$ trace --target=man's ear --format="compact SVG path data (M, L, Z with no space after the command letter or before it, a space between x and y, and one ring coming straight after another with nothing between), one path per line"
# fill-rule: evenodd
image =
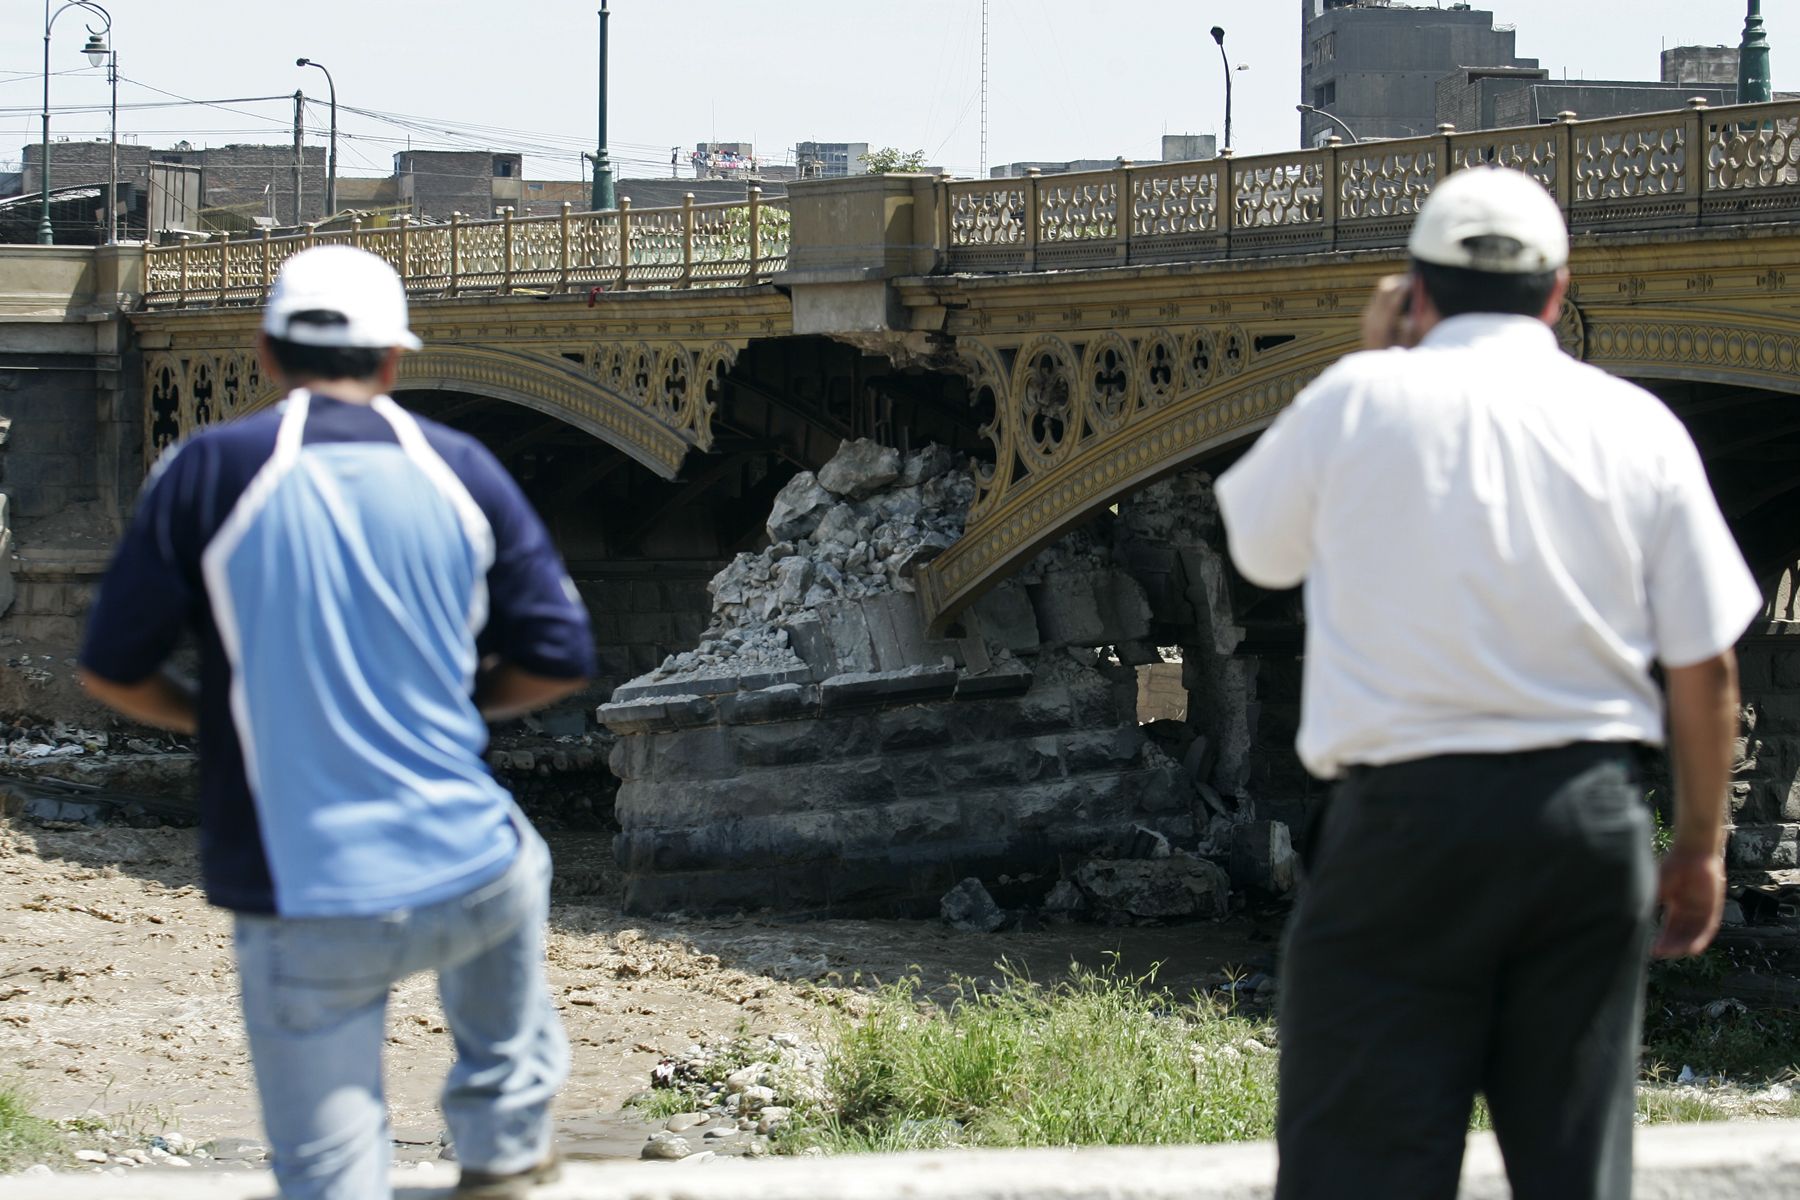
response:
M1547 301L1545 309L1540 315L1542 322L1555 327L1560 318L1562 305L1571 284L1571 273L1566 266L1557 271L1557 281Z
M397 380L400 358L404 350L398 347L392 347L387 350L377 374L377 380L382 394L390 394Z
M277 383L283 391L288 390L288 382L284 373L276 362L269 348L269 339L267 333L259 332L256 338L256 355L262 371L263 378Z

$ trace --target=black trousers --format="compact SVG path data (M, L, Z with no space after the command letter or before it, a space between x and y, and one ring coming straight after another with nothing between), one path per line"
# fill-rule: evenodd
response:
M1636 1066L1654 893L1650 830L1633 746L1581 744L1525 753L1445 756L1355 771L1335 789L1310 843L1308 871L1285 938L1280 1004L1279 1200L1455 1197L1473 1096L1485 1093L1516 1200L1628 1200Z

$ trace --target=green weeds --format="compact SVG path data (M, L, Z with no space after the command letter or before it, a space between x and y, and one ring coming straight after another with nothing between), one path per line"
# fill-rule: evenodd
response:
M960 980L946 1007L924 1001L916 977L879 990L861 1017L839 1016L829 1038L824 1081L830 1104L802 1110L777 1140L787 1152L817 1146L829 1151L912 1149L945 1146L1043 1146L1222 1142L1268 1137L1274 1125L1276 1065L1271 1028L1200 997L1181 1003L1147 977L1075 970L1069 981L1045 988L1004 967L991 988Z
M22 1093L8 1085L0 1085L0 1174L11 1172L38 1162L59 1162L65 1155L65 1145L54 1124L32 1114Z

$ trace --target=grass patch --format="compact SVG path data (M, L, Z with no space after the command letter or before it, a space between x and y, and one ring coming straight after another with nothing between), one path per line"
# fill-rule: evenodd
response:
M1727 973L1739 966L1725 950L1716 947L1693 959L1654 962L1651 966L1643 1038L1644 1057L1652 1073L1674 1077L1684 1065L1705 1076L1721 1076L1750 1086L1800 1077L1800 1013L1780 1008L1753 1008L1728 998ZM1715 997L1703 1000L1693 998L1696 991Z
M839 1016L827 1042L824 1084L829 1102L802 1110L777 1140L785 1152L817 1146L829 1151L895 1150L950 1146L1045 1146L1207 1143L1270 1137L1276 1109L1276 1064L1271 1027L1202 997L1180 1001L1146 977L1076 969L1067 983L1040 986L1002 964L1002 976L989 988L958 980L946 1006L924 1000L917 977L880 989L861 1016Z
M8 1173L39 1162L59 1163L64 1157L64 1141L54 1124L32 1114L21 1091L0 1084L0 1173Z

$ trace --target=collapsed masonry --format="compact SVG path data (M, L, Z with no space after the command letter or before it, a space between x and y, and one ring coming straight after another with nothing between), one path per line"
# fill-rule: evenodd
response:
M1002 905L1037 904L1060 882L1088 880L1086 901L1135 917L1222 914L1228 889L1223 863L1272 891L1292 884L1291 851L1282 825L1253 819L1255 665L1234 657L1245 630L1234 624L1207 480L1200 475L1146 490L1114 521L1072 533L972 607L955 638L928 638L911 575L959 537L975 484L936 446L908 456L864 440L850 443L816 475L801 473L781 493L768 520L769 549L740 556L712 581L712 623L698 646L617 690L598 718L621 738L612 753L627 911L755 909L823 913L936 913L942 895L968 876L982 880ZM1187 722L1139 726L1137 667L1162 661L1155 640L1174 620L1195 630L1182 658L1194 704ZM1148 887L1122 895L1116 881L1144 871L1081 865L1153 856L1166 860Z

